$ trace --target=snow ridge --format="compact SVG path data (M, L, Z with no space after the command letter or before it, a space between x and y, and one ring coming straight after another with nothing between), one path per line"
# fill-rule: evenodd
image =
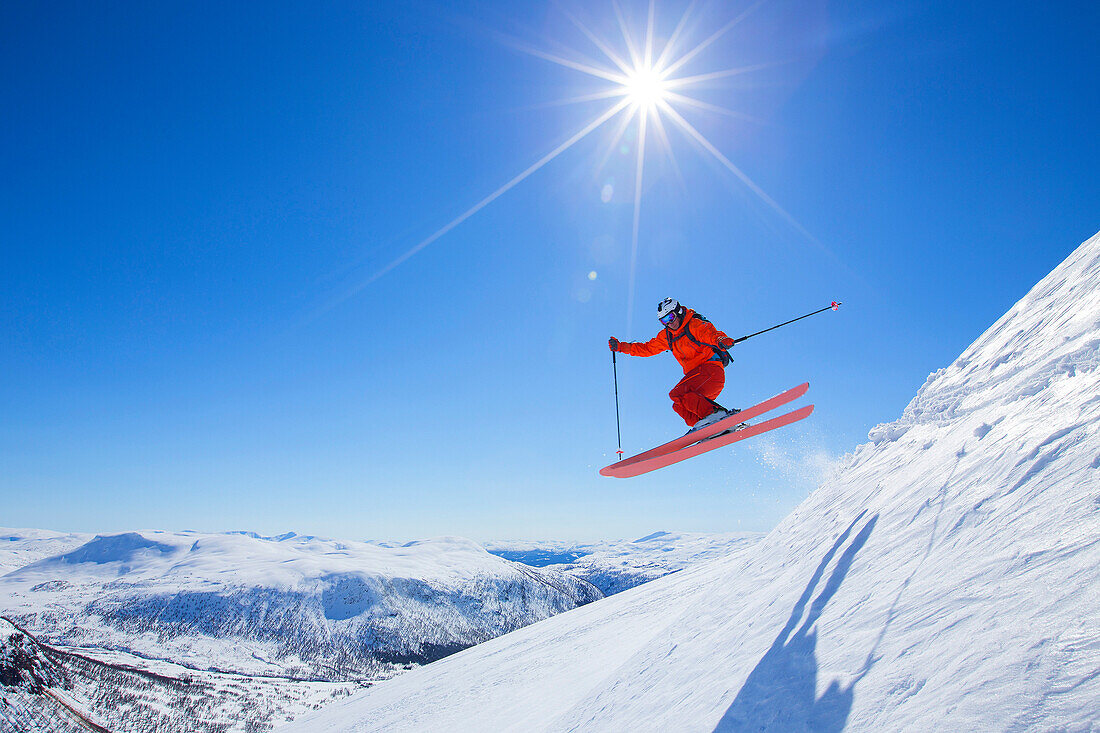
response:
M1097 238L1093 237L1075 251L984 333L950 366L932 373L897 421L877 426L870 431L869 439L874 443L896 440L915 424L940 424L959 419L994 404L1008 406L1039 394L1064 378L1096 371L1100 363L1100 260L1097 256Z

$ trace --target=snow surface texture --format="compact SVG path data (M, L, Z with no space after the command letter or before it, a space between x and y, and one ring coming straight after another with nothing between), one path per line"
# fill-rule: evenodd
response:
M492 553L513 561L560 571L591 583L606 595L612 595L696 564L720 557L726 557L732 552L750 547L764 536L760 533L676 533L661 531L633 541L608 541L592 544L572 544L560 542L525 542L519 541L487 543L486 547Z
M482 644L384 683L287 726L288 731L550 730L993 731L1100 730L1100 234L1082 245L948 367L932 374L897 422L876 427L835 474L753 548L704 566L685 570Z
M467 539L439 538L388 548L364 542L341 542L289 535L267 539L245 533L211 534L144 531L95 537L77 546L54 537L48 539L67 552L39 560L0 577L0 610L50 643L121 651L204 669L328 680L374 679L415 664L422 664L603 596L594 586L559 572L526 567L495 557ZM44 537L31 533L26 539L12 531L5 534L22 551Z

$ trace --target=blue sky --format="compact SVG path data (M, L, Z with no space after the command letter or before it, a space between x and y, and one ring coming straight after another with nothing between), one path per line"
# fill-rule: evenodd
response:
M170 3L5 4L0 9L0 484L4 525L102 532L138 528L287 531L346 537L596 538L641 536L655 530L768 530L812 489L821 466L864 440L871 425L896 418L929 373L945 365L1098 227L1099 11L1094 3L823 2L771 0L685 63L686 75L752 66L754 70L701 83L692 96L736 115L676 105L686 120L786 213L768 204L675 125L668 125L671 158L649 127L633 267L637 125L612 146L613 119L391 270L391 265L564 142L616 100L559 103L612 85L532 52L610 63L567 15L626 55L612 5L495 2L270 4ZM746 405L808 379L814 417L773 436L629 481L600 478L596 471L615 457L615 409L607 338L642 339L655 335L654 304L670 294L737 337L841 299L846 306L737 346L721 402ZM623 447L631 454L683 432L666 394L681 373L669 355L618 361ZM697 3L681 36L684 52L749 7L748 3ZM688 4L656 4L657 47L672 33ZM645 36L647 3L623 3L623 17L635 38Z

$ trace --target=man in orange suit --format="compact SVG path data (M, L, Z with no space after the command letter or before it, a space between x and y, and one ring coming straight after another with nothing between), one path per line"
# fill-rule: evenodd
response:
M669 393L675 411L694 429L733 414L738 410L727 410L714 401L723 389L725 380L724 368L730 361L728 350L736 342L698 313L681 305L675 299L667 298L658 304L658 317L664 329L648 342L621 342L613 337L608 340L610 350L634 356L648 357L670 350L683 368L684 377Z

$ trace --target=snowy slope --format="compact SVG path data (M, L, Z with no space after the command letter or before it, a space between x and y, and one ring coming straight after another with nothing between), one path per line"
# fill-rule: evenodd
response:
M241 676L193 670L166 663L130 658L103 660L47 646L0 618L0 732L106 730L134 733L227 733L234 731L253 733L268 730L334 698L343 698L362 685L354 683L324 682Z
M285 730L825 730L1100 730L1100 234L1082 245L948 367L932 374L898 421L876 427L839 470L764 539L747 551L672 575L498 638L384 683L289 726Z
M440 657L603 596L595 587L558 572L525 567L493 556L467 539L439 538L388 548L361 542L342 542L289 535L267 539L243 533L221 534L145 531L95 537L62 554L38 560L0 577L0 611L50 643L112 649L204 669L337 680L372 678Z

